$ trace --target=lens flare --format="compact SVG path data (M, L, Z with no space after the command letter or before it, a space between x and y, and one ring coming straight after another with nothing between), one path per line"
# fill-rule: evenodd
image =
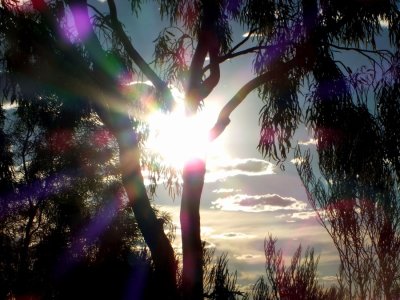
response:
M169 165L178 169L182 169L185 163L190 160L197 158L204 159L210 144L209 139L209 131L216 119L213 114L205 111L201 111L195 115L188 117L185 113L183 96L173 87L172 91L177 103L174 110L168 114L158 111L151 114L147 119L149 125L150 133L146 146L150 151L153 151L160 155Z

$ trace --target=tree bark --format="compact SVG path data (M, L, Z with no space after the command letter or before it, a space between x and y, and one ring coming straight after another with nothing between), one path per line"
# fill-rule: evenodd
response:
M146 243L150 250L155 269L156 281L159 285L159 289L163 299L177 299L178 297L176 277L177 273L177 264L174 251L169 240L164 231L162 223L157 217L153 209L150 204L150 199L148 198L141 171L140 160L140 153L137 136L127 115L108 111L98 108L99 115L116 138L119 147L120 161L120 166L123 184L129 199L129 206L132 207L137 223Z
M203 299L203 252L200 234L200 213L199 213L201 194L203 188L205 172L205 160L196 159L186 163L183 173L183 186L181 207L180 216L182 239L183 261L183 274L182 283L183 299L192 300Z

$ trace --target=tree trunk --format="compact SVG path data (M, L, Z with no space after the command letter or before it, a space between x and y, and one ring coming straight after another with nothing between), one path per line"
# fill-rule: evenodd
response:
M150 204L150 199L148 198L141 171L140 160L140 153L137 136L127 115L114 113L98 109L102 120L115 136L119 147L120 161L120 166L123 184L129 199L129 206L132 207L137 223L146 243L150 250L155 269L156 281L159 286L159 292L163 299L178 299L176 276L177 272L177 265L173 248L164 231L162 223L157 217L153 209Z
M189 162L185 165L183 176L183 187L180 217L182 237L183 263L182 287L183 293L183 299L192 300L203 299L203 265L202 246L200 234L200 216L199 212L201 195L204 183L205 167L205 161L197 159Z

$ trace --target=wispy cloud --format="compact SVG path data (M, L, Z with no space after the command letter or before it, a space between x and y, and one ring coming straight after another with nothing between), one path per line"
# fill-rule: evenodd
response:
M251 158L247 158L245 159L235 159L223 161L214 161L208 164L209 165L206 176L205 181L208 182L224 181L227 178L241 175L246 176L259 176L275 174L274 170L275 166L271 163L267 161L259 159Z
M243 255L238 255L234 257L238 260L245 261L251 261L257 259L255 260L260 260L260 259L264 260L264 256L257 254L241 254Z
M295 219L300 220L306 220L315 218L317 216L315 211L310 209L311 210L295 212L287 214L284 214L276 216L276 218L283 219L288 219L286 220L287 222L291 221L295 221Z
M380 18L379 20L381 27L386 28L388 28L389 24L388 20L386 19L384 19Z
M17 108L18 106L18 105L15 101L12 105L10 102L5 102L7 103L3 103L1 107L5 110L7 111L9 110L13 110Z
M321 279L322 280L324 281L335 282L337 281L337 277L335 276L322 276Z
M207 171L205 177L205 182L210 183L223 181L236 176L262 176L275 174L275 165L267 161L254 158L246 158L244 159L228 159L224 160L220 159L210 160L207 161ZM239 192L241 190L235 189L214 189L213 192L219 194ZM142 172L145 179L145 184L147 185L151 184L150 175L149 171L144 169ZM157 181L158 184L164 184L168 179L162 176Z
M311 138L307 141L299 141L299 145L308 146L312 145L316 145L317 144L317 140L313 138Z
M300 157L296 157L298 158L295 158L289 161L292 163L296 165L299 165L305 162L306 161L302 158Z
M283 197L279 195L275 194L255 195L237 194L235 195L219 198L212 202L212 208L214 208L222 210L233 211L256 212L286 210L303 211L306 207L307 204L292 197Z
M219 188L221 189L216 189L212 191L213 193L222 194L228 194L242 191L240 189L226 188Z
M226 233L219 234L215 234L211 235L212 238L217 239L246 239L253 238L257 237L255 235L240 233L242 232L224 232Z
M314 218L316 217L316 213L313 211L305 211L301 212L294 212L291 217L295 219L308 220L306 219Z
M202 238L206 243L206 248L215 248L217 256L223 253L228 253L230 271L238 271L238 282L243 285L254 284L258 277L265 274L264 238L271 232L278 240L278 247L284 251L284 259L290 261L292 255L299 244L306 246L315 246L316 253L321 254L319 266L322 276L332 276L336 273L338 259L336 251L332 244L331 238L320 224L314 220L298 220L294 223L289 223L279 218L274 217L277 213L269 213L267 218L265 214L253 214L236 211L208 210L201 210L202 225L201 230ZM178 254L181 254L180 242L179 207L168 205L159 208L165 211L170 212L177 227L174 244ZM280 215L285 213L290 219L292 211L280 211Z
M247 37L250 35L252 36L250 37L260 36L264 35L260 33L254 33L250 34L250 32L246 32L242 34L242 37L246 38Z

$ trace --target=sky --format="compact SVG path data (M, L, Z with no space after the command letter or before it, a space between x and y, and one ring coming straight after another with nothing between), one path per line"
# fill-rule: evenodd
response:
M257 149L260 128L258 122L259 111L262 107L261 101L254 92L232 113L230 124L225 131L207 150L207 171L201 203L201 236L209 247L215 247L217 254L227 253L231 272L237 271L238 284L246 286L255 283L258 277L265 274L264 239L270 235L278 239L278 247L282 248L285 260L288 264L296 248L301 244L304 250L309 246L314 248L316 255L320 255L319 270L321 283L328 285L334 282L338 267L338 257L330 237L319 223L314 212L308 204L306 194L292 161L292 151L284 165L284 172L275 163L264 159ZM228 61L221 66L221 82L206 100L202 113L210 123L210 129L221 108L252 75L252 62L250 57L244 57L237 60ZM158 34L161 24L157 8L145 4L137 19L129 19L129 8L119 8L119 17L124 22L126 31L132 36L134 45L147 61L151 61L154 48L154 41ZM173 244L180 253L179 196L173 200L161 184L154 199L155 205L170 213L176 228L176 240ZM305 148L315 149L315 144L306 128L302 127L295 136L293 146L298 142ZM236 39L241 39L245 33L240 27L234 26L236 30ZM107 6L101 0L97 7Z

